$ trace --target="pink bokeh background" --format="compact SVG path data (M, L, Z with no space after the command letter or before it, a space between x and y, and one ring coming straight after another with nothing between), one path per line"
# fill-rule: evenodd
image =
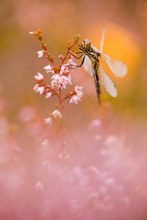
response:
M0 5L0 138L0 219L5 220L91 220L112 220L147 220L147 176L146 172L147 164L147 140L146 136L147 124L147 97L146 93L147 69L146 59L147 55L147 2L136 0L91 1L49 0L18 0L1 0ZM61 139L56 138L55 127L49 128L44 125L44 119L53 109L56 99L46 100L33 92L32 88L35 84L34 76L38 70L44 74L43 67L49 63L44 59L38 59L36 53L40 48L39 42L27 33L38 28L42 29L51 54L55 57L56 62L58 65L58 54L65 54L67 42L77 34L81 34L81 39L88 38L98 47L99 39L104 24L106 28L106 35L104 47L104 52L116 59L124 61L128 67L128 75L122 79L117 79L107 70L117 86L119 96L115 99L111 98L104 90L102 94L102 108L97 105L93 79L81 69L77 69L71 74L74 85L80 85L84 87L84 97L78 105L70 105L66 103L64 110L64 134Z

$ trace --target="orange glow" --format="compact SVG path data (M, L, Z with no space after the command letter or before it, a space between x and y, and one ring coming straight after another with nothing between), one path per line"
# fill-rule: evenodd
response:
M129 72L129 75L135 70L139 63L141 58L142 53L141 52L141 48L135 36L126 29L111 23L107 23L106 28L105 38L104 45L104 50L103 52L107 54L114 59L123 61L127 64ZM99 46L99 41L102 30L100 27L96 33L97 28L96 25L98 26L98 24L97 24L93 26L90 31L92 33L91 36L89 36L92 40L94 45L97 47ZM97 32L99 33L99 37L97 33Z

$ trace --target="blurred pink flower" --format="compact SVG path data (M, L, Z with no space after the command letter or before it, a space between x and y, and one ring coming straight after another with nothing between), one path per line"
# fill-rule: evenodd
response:
M23 107L20 111L18 115L18 118L22 121L26 122L30 121L35 118L36 114L35 109L31 106L27 106Z
M42 182L40 181L39 181L35 184L34 188L37 190L38 190L42 191L44 187Z
M33 89L35 92L41 94L39 95L43 94L44 90L44 86L39 86L39 84L36 84L33 88Z
M77 85L76 87L75 85L75 91L76 93L79 98L82 98L83 94L83 92L81 90L84 88L82 87Z
M37 51L38 58L44 57L43 56L45 52L44 50L39 50L41 51Z
M52 93L51 92L47 92L46 97L46 98L50 98L52 95Z
M77 85L74 90L75 94L75 95L72 96L70 100L70 103L77 104L80 100L81 102L82 95L83 97L83 92L81 90L84 88Z
M74 60L74 58L75 57L71 56L68 62L69 66L73 69L76 68L77 65L76 64Z
M37 75L34 76L35 79L39 81L44 79L43 75L42 74L38 72Z
M52 125L52 119L49 117L44 119L44 123L51 127Z
M60 111L58 110L54 110L52 114L55 118L62 118L62 115Z
M44 69L45 69L47 73L51 73L54 74L54 72L53 68L50 64L44 67Z
M100 119L96 119L92 121L91 122L88 127L90 131L91 130L96 129L100 127L101 123Z
M77 95L73 95L70 100L71 105L73 103L74 104L78 104L79 100L80 102L81 100Z

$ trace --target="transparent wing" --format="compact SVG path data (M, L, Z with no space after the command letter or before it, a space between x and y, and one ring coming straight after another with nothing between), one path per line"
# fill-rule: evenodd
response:
M110 57L109 56L105 54L101 54L102 60L107 64L110 69L114 74L115 76L119 77L123 77L125 76L127 72L127 68L126 64L120 61L115 60Z
M91 45L92 48L95 53L98 53L99 51L95 46Z
M85 59L83 65L84 70L87 72L92 76L93 76L93 72L92 63L88 56L85 55Z
M105 28L103 28L103 29L100 40L99 49L99 53L102 53L103 51L103 47L105 35Z
M105 72L102 66L100 64L99 69L100 79L102 84L106 90L112 97L116 97L117 95L117 91L116 87L112 81Z

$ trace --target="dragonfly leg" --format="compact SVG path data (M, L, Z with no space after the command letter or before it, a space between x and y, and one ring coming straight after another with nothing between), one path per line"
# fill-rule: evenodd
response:
M70 51L70 53L74 58L79 59L83 56L83 52L79 52L73 53ZM77 58L77 54L82 54L78 57Z
M74 67L81 67L83 65L85 58L85 56L84 56L80 65L74 65ZM72 54L76 59L80 59L83 55L83 53L78 57ZM82 52L78 52L76 53L80 53Z
M76 59L80 59L83 55L83 52L79 57L75 56ZM79 53L80 53L80 52L79 51ZM77 54L77 53L76 52L76 54Z
M77 52L74 53L76 54L83 54L83 52L81 51Z
M83 65L85 58L85 56L84 56L80 65L75 66L77 67L81 67ZM82 55L83 57L83 54Z

